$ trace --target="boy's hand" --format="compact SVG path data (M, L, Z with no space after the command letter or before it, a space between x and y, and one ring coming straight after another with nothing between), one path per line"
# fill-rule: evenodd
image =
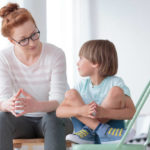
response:
M89 103L91 104L86 104L80 107L79 110L80 115L85 117L96 118L96 113L98 110L98 105L94 102Z
M100 105L96 104L94 101L90 103L89 106L89 113L90 111L89 117L94 119L97 118L97 114L99 110L99 106Z

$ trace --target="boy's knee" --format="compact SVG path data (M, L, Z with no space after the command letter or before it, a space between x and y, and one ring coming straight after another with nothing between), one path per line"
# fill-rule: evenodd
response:
M114 87L110 90L109 95L111 98L110 99L113 104L114 105L118 108L123 108L125 105L125 96L123 90L119 87L116 86Z
M65 94L65 98L69 99L73 99L77 98L78 94L79 95L78 91L74 89L72 89L68 90Z
M123 91L120 87L115 86L113 87L112 87L109 93L109 94L111 97L116 99L117 98L124 96L124 92Z

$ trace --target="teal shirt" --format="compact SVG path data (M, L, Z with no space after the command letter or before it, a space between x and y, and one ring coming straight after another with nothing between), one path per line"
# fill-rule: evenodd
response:
M89 104L90 102L94 101L99 105L100 105L108 94L108 93L112 87L117 86L121 88L123 90L124 94L130 96L130 92L128 87L126 86L124 82L120 77L114 76L109 76L105 78L104 79L99 85L93 86L91 82L90 78L83 80L78 84L74 87L80 94L82 98L85 103L85 104ZM115 128L124 128L124 121L122 120L111 120L107 123L110 125Z
M80 81L79 84L78 84L74 87L80 94L82 98L85 103L85 104L89 104L90 102L94 101L99 105L100 105L108 94L108 93L112 87L117 86L121 88L123 90L124 94L130 96L130 92L128 87L124 84L124 82L120 77L114 76L109 76L105 78L104 79L100 84L95 86L92 85L90 78L85 79Z

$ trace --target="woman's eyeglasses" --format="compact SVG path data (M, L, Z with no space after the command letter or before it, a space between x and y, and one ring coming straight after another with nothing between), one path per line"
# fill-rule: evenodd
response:
M20 45L24 47L25 45L26 47L29 43L30 38L32 41L38 40L40 36L40 32L38 29L38 31L33 33L33 34L26 38L19 41L14 40L16 39L11 39L13 40Z

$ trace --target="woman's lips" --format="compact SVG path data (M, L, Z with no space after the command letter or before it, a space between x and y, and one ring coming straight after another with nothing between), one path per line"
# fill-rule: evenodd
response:
M34 50L36 47L35 45L34 47L30 47L30 50Z

